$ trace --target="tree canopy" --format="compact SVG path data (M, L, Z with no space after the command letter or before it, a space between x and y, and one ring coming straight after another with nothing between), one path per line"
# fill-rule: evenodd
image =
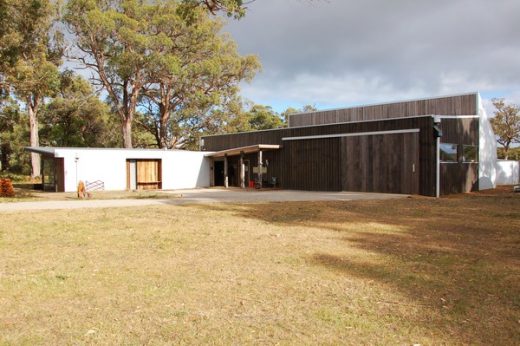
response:
M495 113L495 117L491 119L491 123L499 144L503 146L503 154L505 159L508 159L508 153L513 143L520 143L520 110L519 106L511 104L507 104L504 99L492 99L493 104L496 109Z
M223 25L217 18L210 18L206 10L199 6L200 2L159 1L147 3L135 0L94 1L90 0L70 0L67 6L65 20L77 38L75 56L82 64L95 72L94 83L105 89L115 110L121 119L124 147L132 148L132 127L137 108L146 109L150 116L140 123L155 135L159 147L172 148L185 138L186 132L197 130L204 114L212 107L223 103L238 91L237 85L243 79L250 80L259 66L257 59L252 56L242 57L238 55L234 41L218 33ZM223 9L234 10L230 2L211 2L204 2L212 11Z
M245 15L247 4L252 1L235 0L67 0L61 8L53 0L0 0L0 155L2 170L9 169L25 173L29 156L32 160L32 176L40 175L39 155L24 153L24 146L133 147L184 148L195 149L201 135L277 128L286 126L286 115L302 110L289 109L280 114L268 106L245 101L240 95L240 83L251 81L260 68L257 56L239 55L237 45L229 35L222 33L224 14L236 20ZM63 58L77 61L72 70L65 70L61 63ZM76 73L80 68L91 72L91 77L88 81Z
M0 59L1 87L5 94L14 94L20 102L25 105L29 121L30 145L35 147L39 146L39 133L38 113L46 98L54 96L59 84L59 75L58 68L61 63L61 57L62 53L60 45L62 35L58 33L53 37L50 35L54 19L54 7L50 0L31 0L27 1L4 0L0 1L0 18L2 25L0 31ZM32 153L31 158L32 169L31 174L34 178L40 175L40 156Z

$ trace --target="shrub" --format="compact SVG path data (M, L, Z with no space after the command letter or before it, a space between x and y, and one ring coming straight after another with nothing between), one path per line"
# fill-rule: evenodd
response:
M14 189L12 183L10 179L9 179L4 178L0 179L0 197L14 197L15 195Z

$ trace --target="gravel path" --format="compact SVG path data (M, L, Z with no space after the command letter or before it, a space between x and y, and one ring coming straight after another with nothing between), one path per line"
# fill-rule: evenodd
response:
M377 200L384 199L405 198L409 196L405 195L372 193L342 192L318 192L283 190L258 191L252 190L245 190L245 191L234 189L229 190L217 189L196 189L192 190L165 191L165 192L182 196L177 198L161 199L124 199L102 200L79 200L57 201L39 201L4 203L0 203L0 212L13 212L31 210L47 210L93 208L131 207L157 205L174 205L196 203L251 203L297 201L336 201L341 200L345 201L356 200Z

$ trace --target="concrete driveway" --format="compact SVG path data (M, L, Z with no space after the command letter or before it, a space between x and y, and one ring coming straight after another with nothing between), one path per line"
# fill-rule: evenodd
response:
M170 193L175 195L175 197L166 199L140 199L76 200L54 201L17 202L9 203L0 203L0 212L11 212L33 210L47 210L93 208L131 207L157 205L177 205L197 203L252 203L298 201L342 201L365 200L376 200L402 198L408 197L408 195L394 194L348 192L318 192L287 190L263 190L265 191L232 189L227 190L223 189L194 189L190 190L162 191L165 193Z

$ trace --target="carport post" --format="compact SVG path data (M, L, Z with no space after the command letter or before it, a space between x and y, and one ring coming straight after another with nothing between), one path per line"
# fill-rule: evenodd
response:
M240 185L243 190L245 187L245 172L244 157L244 153L242 150L240 153Z
M262 179L263 181L262 172L262 168L263 164L262 159L262 152L260 149L258 152L258 183L257 188L262 188Z
M228 158L227 154L225 154L224 159L224 187L227 188L229 187L228 174Z

